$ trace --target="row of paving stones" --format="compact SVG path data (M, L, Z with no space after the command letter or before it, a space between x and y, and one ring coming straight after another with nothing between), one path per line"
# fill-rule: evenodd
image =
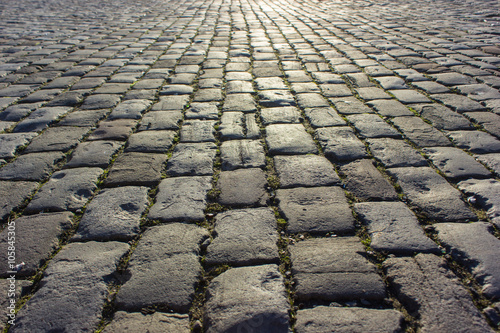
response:
M141 215L160 222L203 221L214 174L213 164L220 149L220 173L217 178L218 203L233 209L216 215L213 233L192 224L169 223L146 229L133 251L114 304L120 310L106 330L117 331L131 325L167 325L187 329L189 322L188 314L203 267L199 260L202 243L205 267L224 264L249 267L232 268L211 280L206 293L204 324L208 332L251 328L285 331L289 328L287 289L276 264L283 264L279 251L290 253L291 270L286 277L294 282L293 295L306 307L295 312L297 331L348 329L397 331L402 326L402 315L383 303L388 293L381 277L386 276L392 291L424 330L488 330L486 323L444 261L433 254L421 254L411 259L413 253L439 253L437 246L426 237L411 209L397 200L398 195L383 173L391 174L411 203L433 220L443 222L476 220L458 191L433 170L417 149L421 148L451 181L463 180L457 186L472 195L477 204L487 208L492 223L498 206L491 191L498 183L486 168L458 149L435 128L427 125L404 105L417 108L414 102L423 103L429 117L441 118L436 108L444 108L406 88L403 94L390 90L396 100L381 96L382 90L361 90L359 83L365 74L367 83L385 88L382 80L370 81L359 64L339 67L354 54L338 45L350 44L332 34L319 38L310 22L294 5L287 9L254 3L233 7L233 21L223 14L218 20L198 20L190 33L211 48L189 49L190 43L174 43L154 65L167 60L168 85L163 81L136 83L133 88L161 94L157 104L146 98L126 100L126 90L94 91L79 108L42 133L18 156L12 148L7 159L16 157L1 169L9 195L21 185L28 189L6 207L6 216L50 175L66 152L73 154L63 170L55 172L31 200L16 224L26 223L30 235L20 239L44 253L28 255L33 259L20 274L31 275L57 246L58 235L72 227L72 213L29 215L47 210L80 212L96 189L104 187L87 206L71 242L49 262L40 287L20 314L17 330L34 330L43 323L75 329L97 326L108 291L107 284L118 260L130 250L125 243L141 233ZM499 296L494 261L499 241L490 232L489 223L437 223L438 236L456 258L469 267L491 300ZM367 226L373 250L404 256L386 259L382 276L368 259L358 237L354 237L355 223L343 186L360 201L353 208ZM279 248L274 207L286 221L288 234L304 233L319 236ZM464 117L451 121L467 128L465 144L455 144L476 154L499 153L495 150L472 150L470 135L482 135ZM199 27L205 22L209 27L224 23L244 32L229 39L229 29L201 34ZM149 306L162 306L184 315L156 314L148 317L135 312ZM275 192L269 190L264 168L275 170L279 183ZM154 205L148 210L148 190L159 183ZM61 280L68 282L65 304L58 303ZM79 141L103 115L108 117L81 144ZM48 303L60 319L41 319ZM320 306L331 301L357 305L349 308ZM21 125L35 133L50 124L42 121L43 125ZM81 112L92 112L90 127L77 114ZM467 161L475 168L473 174L459 172ZM368 154L372 154L385 169L384 173L376 169ZM126 140L126 145L108 170L109 161ZM486 136L488 149L498 149L498 143ZM444 313L437 309L444 299L451 305ZM264 147L260 139L259 123L265 128ZM51 231L39 222L44 217L53 225ZM65 123L72 127L62 137L58 135ZM81 292L67 295L70 290L88 290L83 302ZM32 240L46 233L46 245ZM458 155L463 155L463 160L444 163ZM329 232L343 237L323 238ZM308 133L314 130L319 146ZM25 120L15 124L12 135ZM107 168L104 182L97 182ZM33 164L30 171L16 172ZM167 270L170 278L159 279ZM161 176L166 159L166 177ZM449 115L461 115L445 108ZM45 169L33 179L32 173ZM457 317L464 321L457 328ZM486 251L476 249L481 243Z

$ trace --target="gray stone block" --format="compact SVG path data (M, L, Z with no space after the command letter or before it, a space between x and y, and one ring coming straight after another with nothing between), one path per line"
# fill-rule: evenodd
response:
M33 152L60 151L65 152L75 147L79 142L83 136L92 129L89 127L71 127L61 126L59 127L55 127L49 128L40 135L34 138L28 146L25 151L30 153Z
M250 267L232 268L213 279L207 290L204 321L207 333L222 332L250 332L254 331L284 333L289 332L289 321L288 310L289 306L284 285L284 279L280 274L276 265L251 266Z
M265 173L261 169L253 168L249 168L245 169L239 169L232 171L222 171L220 174L217 187L221 192L217 201L223 205L236 206L264 206L269 198L266 189L267 181Z
M372 109L371 109L365 105L360 101L354 97L345 97L341 98L331 98L330 100L334 105L338 112L343 115L363 114L366 113L374 113Z
M354 231L354 219L344 194L343 190L339 187L316 187L312 188L280 189L276 191L276 198L280 211L288 222L288 233L295 233L304 232L313 233L325 233L329 232L348 233Z
M376 272L376 267L365 258L363 246L357 237L342 237L338 238L308 239L289 246L292 264L292 272L296 286L296 296L299 300L320 299L328 301L347 301L358 300L379 301L385 298L385 286L381 278Z
M487 210L487 214L491 221L498 227L500 227L500 184L497 180L491 179L480 180L470 179L458 183L458 187L469 197L469 200L482 208Z
M448 135L459 148L466 149L473 153L478 154L496 153L500 152L500 140L489 134L481 131L458 131L448 132Z
M382 162L387 167L421 166L427 166L428 164L423 156L404 141L388 138L381 138L379 139L369 139L368 141L370 150L376 158Z
M459 113L480 111L484 111L485 107L479 103L470 99L468 97L456 94L435 94L431 97L449 107L455 111Z
M108 120L102 121L97 129L89 136L87 140L91 141L96 140L116 140L123 141L127 139L132 133L134 129L137 125L137 120L131 119L119 119L110 121Z
M109 120L120 119L141 119L143 114L150 106L152 102L148 100L127 100L118 104L113 110L108 117Z
M271 155L284 154L302 154L317 153L318 150L312 138L305 130L304 126L300 124L274 124L266 127L266 141L269 147L269 152Z
M217 214L215 222L215 232L217 236L215 238L208 247L205 262L210 265L222 264L237 265L250 265L270 263L277 263L279 259L277 244L278 236L275 216L273 211L269 208L248 208L250 209L233 210Z
M459 114L440 104L435 103L433 104L420 104L412 105L412 108L416 110L422 117L430 121L435 128L443 130L463 130L472 129L472 125L466 118Z
M366 103L372 107L381 115L387 117L411 116L414 114L404 105L400 102L396 100L390 99L392 100L379 99L381 100L373 100Z
M333 108L329 107L321 107L317 108L306 108L304 112L307 118L313 127L317 128L318 127L341 126L345 126L346 123Z
M55 168L56 164L64 159L65 155L61 152L43 152L41 153L37 153L25 154L20 156L12 162L7 164L0 169L0 180L22 180L41 181L49 176Z
M203 103L195 102L190 104L190 107L186 110L185 117L187 119L213 120L217 120L218 116L219 110L216 103Z
M435 147L433 148L424 148L423 150L425 154L427 154L435 166L439 169L448 177L453 179L464 178L487 178L492 174L482 165L474 159L474 158L458 148L450 147Z
M327 157L337 161L346 161L366 157L367 155L366 148L362 141L358 139L351 128L346 126L341 126L335 127L320 128L316 130L316 134L325 154Z
M73 152L69 161L65 166L66 168L89 167L94 167L107 168L113 155L119 150L123 143L118 141L109 141L99 140L97 141L81 142Z
M179 333L187 333L191 332L189 322L189 316L185 314L177 314L156 312L151 314L134 313L130 313L123 311L119 311L114 314L113 321L107 326L103 330L104 333L112 333L116 332L131 333L142 331L146 331L150 333L176 332Z
M128 152L118 156L110 170L105 182L105 186L124 186L128 185L147 186L151 186L155 185L160 181L162 172L167 156L163 154L143 153L135 152Z
M473 303L470 295L457 278L449 269L443 259L431 254L420 254L413 258L394 258L386 260L383 265L390 283L398 299L405 307L412 316L419 318L419 327L424 332L461 332L465 333L476 332L493 332Z
M267 107L277 107L292 106L296 105L295 101L292 94L287 90L264 90L259 92L259 102L262 106Z
M213 166L217 151L217 147L214 143L208 142L203 143L181 143L176 146L171 157L168 161L167 166L167 173L172 176L182 176L193 175L200 176L213 174Z
M298 155L294 156L274 156L275 167L280 180L280 188L299 187L325 186L332 185L338 185L341 181L334 169L332 164L324 157L316 155Z
M147 130L145 131L141 131L133 134L129 137L126 149L124 150L127 152L156 153L166 153L170 148L173 144L174 139L176 134L174 131L166 130Z
M368 138L378 138L385 137L400 138L401 134L387 123L379 116L374 114L361 114L355 115L347 116L348 121L352 123L361 136Z
M149 211L148 218L153 220L158 219L164 221L179 221L202 220L205 218L204 211L207 201L207 193L212 187L212 176L192 176L190 177L178 177L163 179L159 186L159 192L156 198L156 201Z
M18 123L14 130L15 133L28 132L40 132L58 119L60 118L70 111L72 109L69 107L44 107L36 110L32 112L24 119Z
M253 112L257 111L256 103L253 96L249 94L231 94L227 95L224 101L223 106L223 112L232 111L249 112ZM247 74L251 75L248 72ZM226 78L227 81L227 75Z
M264 148L261 142L256 140L232 140L230 141L226 141L222 143L220 148L222 165L222 170L227 171L234 170L240 168L261 168L265 167L265 157Z
M283 123L290 123L288 124L296 123L300 123L301 117L300 110L295 107L279 107L275 108L266 108L261 110L261 115L262 121L264 125Z
M0 181L0 196L2 199L0 202L0 220L3 220L9 216L10 212L18 207L35 191L39 184L35 182L17 181L18 182L10 181Z
M215 129L214 127L216 123L215 121L190 120L183 123L180 134L181 138L181 142L215 142Z
M10 158L14 157L17 150L21 147L28 144L37 134L33 132L31 133L12 133L0 134L0 158Z
M426 123L421 119L417 117L398 117L392 120L395 126L410 140L415 144L420 147L450 146L451 146L451 143L447 137L445 136L438 130L432 126Z

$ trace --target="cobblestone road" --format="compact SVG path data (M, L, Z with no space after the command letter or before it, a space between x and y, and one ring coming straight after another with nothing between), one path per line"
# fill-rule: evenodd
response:
M197 0L81 1L3 0L0 4L0 258L1 326L10 332L495 332L500 322L500 35L500 6L498 1Z

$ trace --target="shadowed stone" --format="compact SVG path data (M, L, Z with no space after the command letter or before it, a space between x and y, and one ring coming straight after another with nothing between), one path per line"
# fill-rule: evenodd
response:
M226 332L250 331L285 333L289 332L289 321L288 310L289 306L284 285L284 281L276 265L251 266L250 267L232 268L212 280L207 290L205 307L204 324L207 333Z
M109 110L104 109L102 110L90 110L84 111L80 110L71 113L65 116L58 124L60 126L94 127L95 125L109 113Z
M477 154L496 153L500 152L500 140L489 134L481 131L456 131L452 132L448 132L448 135L459 148L466 149L473 153Z
M27 118L18 123L14 130L15 133L24 132L40 132L61 117L67 113L71 110L71 108L65 107L44 107L36 110L29 114Z
M7 133L5 134L0 134L0 158L10 158L15 156L16 150L25 145L29 143L32 138L36 136L36 133Z
M35 190L38 186L38 183L34 182L16 181L18 182L10 181L0 181L0 196L2 199L0 202L0 220L2 220L9 216L10 212L21 205L25 199L29 197Z
M480 180L470 179L458 183L458 187L468 195L472 197L472 202L474 202L482 208L487 210L487 214L491 221L498 227L500 227L500 184L497 180L491 179Z
M232 210L224 213L220 213L216 216L215 227L216 237L208 247L205 262L210 265L216 264L247 265L270 263L279 261L278 249L276 244L278 240L278 234L276 228L276 220L273 211L268 208L249 208L251 209Z
M111 121L106 120L101 122L96 130L86 139L90 141L95 140L118 140L123 141L127 139L132 133L137 124L137 120L131 119L120 119Z

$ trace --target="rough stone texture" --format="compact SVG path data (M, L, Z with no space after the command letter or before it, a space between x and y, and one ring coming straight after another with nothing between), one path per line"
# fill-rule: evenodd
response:
M190 104L190 108L186 110L186 114L185 115L186 119L190 119L211 120L217 120L219 111L215 103L195 103Z
M181 129L181 142L215 142L215 128L214 130L215 121L190 120L190 121L185 121Z
M86 167L95 167L106 168L109 164L113 155L119 150L123 143L118 141L110 141L98 140L100 141L81 142L73 152L68 163L64 166L69 168Z
M391 253L404 254L409 255L416 252L439 252L438 246L428 238L427 238L412 211L402 202L370 202L368 203L357 203L354 207L356 212L363 222L368 226L368 230L371 240L370 247L378 251L385 251Z
M273 211L269 208L249 208L251 209L232 210L227 212L221 213L216 216L215 227L216 237L208 247L205 262L210 265L217 264L242 265L249 265L271 263L279 262L278 249L276 244L278 240L278 234L276 228L276 220Z
M118 309L133 310L137 311L144 307L155 305L164 306L183 313L187 312L193 299L202 267L199 262L199 244L208 237L208 232L199 226L177 223L152 227L144 233L128 264L127 275L131 278L123 284L117 295L116 302Z
M500 137L500 115L495 114L491 112L474 112L464 114L473 121L484 127L488 132L496 136L496 137Z
M41 131L71 110L71 108L65 107L44 107L36 110L31 113L27 117L17 124L13 131L17 133L22 132L39 132Z
M29 143L32 138L36 136L36 133L7 133L5 134L0 134L0 158L11 158L15 156L16 150L25 145Z
M313 127L317 128L318 127L341 126L345 126L346 122L342 119L334 109L330 107L316 107L314 108L306 108L304 112L307 118Z
M128 244L116 242L90 242L86 243L75 243L67 245L51 261L44 274L40 288L18 314L13 332L39 332L43 331L78 332L92 331L96 329L102 316L102 307L108 295L108 284L110 280L110 275L115 272L117 262L129 249Z
M297 310L297 320L295 326L296 333L319 333L328 332L351 333L376 332L382 332L395 333L404 331L402 328L403 318L402 314L394 310L380 310L354 307L348 308L319 306L311 309Z
M477 154L496 153L500 152L500 140L489 134L481 131L455 131L451 132L448 132L448 135L459 148L466 149L473 153Z
M394 168L388 169L388 172L395 177L410 201L425 213L430 219L442 221L460 221L475 220L476 216L470 210L462 200L460 192L447 183L445 179L432 169L428 167L405 167L403 168Z
M269 198L266 189L267 182L265 173L261 169L253 168L249 168L245 169L239 169L232 171L222 171L220 174L217 187L221 192L217 201L223 205L236 206L263 206Z
M380 115L385 116L393 117L406 116L412 116L413 114L405 105L395 100L374 100L367 103L367 104L375 109Z
M376 158L382 162L387 168L394 167L417 166L426 166L428 165L424 157L415 150L408 144L402 140L398 140L389 138L381 138L379 139L371 139L367 140L370 150Z
M173 143L176 134L174 131L162 130L149 130L135 133L130 136L128 140L127 146L125 150L128 152L159 153L165 153L169 150Z
M68 212L41 214L27 216L23 216L12 221L8 225L15 226L16 264L24 261L25 265L16 275L20 277L33 275L46 261L59 246L59 237L72 227L72 222L73 214ZM8 271L12 271L14 268L9 266L7 256L9 243L8 240L8 231L7 227L0 235L0 248L2 251L0 254L0 273L4 278L9 276Z
M26 208L26 212L34 213L44 211L63 211L67 210L74 211L81 209L93 194L94 191L97 187L96 183L103 170L99 168L77 168L73 169L69 169L56 172L50 178L35 195L32 200Z
M194 176L192 177L178 177L163 179L159 186L159 192L157 195L155 204L151 208L148 214L148 218L153 220L158 219L164 221L179 221L204 220L204 210L206 207L206 200L207 193L212 187L210 176Z
M64 152L76 146L80 140L90 129L89 127L70 127L63 126L57 127L49 128L40 135L34 138L28 146L25 151L26 152L60 151Z
M372 110L354 97L345 97L343 98L334 98L330 99L339 113L345 115L360 114L369 113L373 113L373 110Z
M280 211L287 220L289 233L307 232L312 233L325 233L329 232L348 233L354 231L354 220L343 191L340 187L316 187L312 188L280 189L276 191L276 199Z
M472 129L472 125L465 117L459 114L440 104L435 103L433 104L420 104L412 105L412 108L416 110L422 117L430 121L435 128L443 130L447 130L451 131L456 130L463 130Z
M10 181L0 181L0 196L2 199L0 202L0 220L3 220L8 217L11 211L19 207L23 202L26 199L35 191L38 185L38 184L34 182L16 181L18 182Z
M182 113L179 111L155 111L153 112L149 112L143 117L141 121L138 129L139 131L150 130L177 130L179 127L179 123L182 118Z
M223 112L232 111L251 112L255 112L257 109L255 101L251 94L229 94L224 101L223 106Z
M191 332L189 324L189 316L185 314L175 314L156 312L151 314L145 315L141 313L128 313L123 311L119 311L114 314L113 321L102 331L105 333L112 333L116 332L131 333L142 331L153 333L174 332L183 333L187 333Z
M217 148L215 144L210 142L205 143L181 143L176 146L171 157L168 161L167 166L167 173L172 176L180 176L195 175L200 176L213 174L213 164L217 152Z
M56 164L65 158L63 152L44 152L42 153L34 153L22 155L20 156L12 162L0 168L0 180L22 180L41 181L49 176L55 168Z
M325 154L327 157L337 161L346 161L366 157L367 155L366 148L362 141L358 139L351 128L342 126L343 127L336 127L320 128L316 130L316 134Z
M289 321L288 310L289 306L284 285L284 281L276 265L263 265L250 267L232 268L212 280L207 290L206 297L204 324L207 333L222 332L268 332L285 333L289 331Z
M135 236L140 232L140 219L148 204L147 194L149 189L146 187L138 187L127 186L123 187L106 189L99 193L90 203L86 208L85 212L80 222L74 239L79 240L129 240Z
M424 148L423 151L432 160L433 164L447 176L453 179L462 178L487 178L492 174L482 165L474 159L474 158L458 148L446 147L435 147L433 148Z
M98 128L88 137L88 140L116 140L123 141L127 139L132 133L137 124L137 120L131 119L118 119L110 121L106 120L100 123Z
M4 330L7 321L11 319L8 315L10 312L12 310L7 307L12 305L10 302L11 298L7 297L11 293L13 292L11 286L11 280L4 280L0 280L0 293L5 296L0 299L0 329ZM32 282L22 280L15 280L15 296L17 301L28 293Z
M361 200L394 200L398 197L393 187L374 166L372 161L365 159L354 161L345 165L340 168L340 172L344 174L345 177L344 182L347 190Z
M417 117L398 117L392 120L395 126L401 130L405 136L415 144L421 147L448 146L451 146L451 142L439 131L435 128L426 123L421 119Z
M293 107L279 107L277 108L266 108L261 110L261 116L263 124L265 125L281 123L300 123L301 116L299 108Z
M261 142L256 140L232 140L223 142L220 147L222 166L222 170L227 171L234 170L240 168L263 168L265 165L265 155L264 148Z
M410 314L418 318L421 332L493 332L472 302L470 295L462 286L457 278L449 269L444 260L432 254L420 254L413 258L394 258L386 260L383 264L389 281L394 289L396 296L403 304Z
M431 97L435 99L459 113L480 111L484 111L485 107L479 103L468 98L464 96L455 94L436 94Z
M123 153L118 157L111 168L108 176L105 181L105 186L115 186L136 185L151 186L155 185L160 181L162 169L167 158L167 156L163 154L141 153L135 152Z
M333 165L324 157L316 155L299 155L295 156L275 156L274 160L276 171L280 180L280 188L320 186L337 185L341 182L333 167Z
M500 153L491 153L493 154L475 155L475 158L480 161L486 165L491 169L498 175L500 175Z
M498 227L500 227L500 184L497 180L491 179L480 180L470 179L458 183L458 187L470 198L475 200L475 204L482 208L487 210L487 214L491 221Z
M302 154L317 153L318 150L310 135L306 132L304 126L300 124L274 124L266 127L266 141L269 147L269 152L271 155L282 154Z
M363 246L357 237L343 237L337 238L309 239L289 246L292 264L292 272L296 286L296 296L299 300L320 299L328 301L375 300L382 300L385 296L385 286L381 278L376 272L376 267L365 258Z
M439 238L451 253L453 257L468 267L472 272L474 276L483 287L482 291L485 296L494 299L500 298L500 268L497 263L500 252L500 241L493 234L493 229L490 223L478 222L470 224L448 223L441 223L435 225Z
M387 137L400 138L401 134L396 130L388 124L381 118L377 115L371 114L361 114L357 115L352 115L347 117L348 121L352 123L361 136L367 138L374 138Z

